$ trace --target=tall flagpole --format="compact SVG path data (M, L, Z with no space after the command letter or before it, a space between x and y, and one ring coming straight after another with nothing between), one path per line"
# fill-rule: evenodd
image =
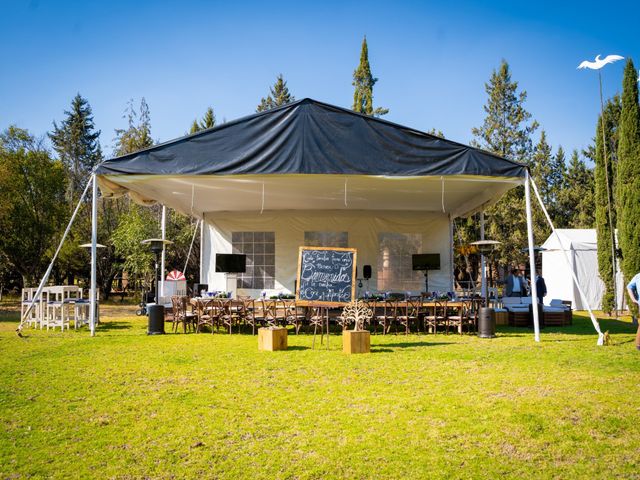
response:
M615 250L616 252L615 233L613 226L611 202L611 191L609 179L609 165L606 144L607 146L605 122L605 115L601 75L600 70L606 65L624 59L624 57L617 55L608 55L602 60L601 55L597 55L593 62L589 61L584 61L576 68L585 69L598 70L600 100L601 106L602 137L606 185L608 222L610 230L612 257L612 278L615 316L618 317L617 290L617 284L616 277L617 271Z
M614 299L614 305L615 317L618 318L618 306L617 301L618 297L617 293L617 266L615 248L615 232L613 227L611 203L611 198L609 174L609 166L607 150L606 130L605 125L606 120L603 99L603 93L601 75L600 69L598 70L599 86L601 109L601 118L603 145L603 149L605 172L608 214L608 220L610 231L610 236L612 255L612 280Z

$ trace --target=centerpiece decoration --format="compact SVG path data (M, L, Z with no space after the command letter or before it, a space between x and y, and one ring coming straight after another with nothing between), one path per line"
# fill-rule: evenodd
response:
M363 353L370 353L370 332L364 328L366 323L373 317L373 311L365 304L356 299L355 301L347 305L343 308L342 317L346 320L346 324L354 323L353 330L345 330L343 333L343 352L348 354Z

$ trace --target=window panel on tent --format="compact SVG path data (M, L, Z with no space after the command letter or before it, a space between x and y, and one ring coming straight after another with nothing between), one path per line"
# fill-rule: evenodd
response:
M422 272L412 270L412 255L422 252L422 235L413 233L391 233L383 232L378 234L378 248L377 281L378 289L382 291L419 291L423 290L424 280Z
M237 275L237 288L242 289L273 289L275 285L275 232L232 232L232 249L233 253L246 254L246 271Z
M325 247L348 248L348 232L315 231L304 231L304 245L311 247Z

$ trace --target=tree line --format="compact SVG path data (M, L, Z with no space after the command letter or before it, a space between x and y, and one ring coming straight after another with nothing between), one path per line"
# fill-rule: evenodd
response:
M637 118L637 82L634 91L627 74L634 65L628 60L622 100L617 95L606 103L603 129L599 119L593 145L581 152L573 150L568 159L561 145L554 149L549 143L546 132L525 108L527 94L512 77L509 65L504 59L485 85L487 97L483 124L472 129L472 145L528 166L556 228L598 228L601 276L607 284L606 230L609 220L603 222L602 210L607 201L602 170L604 164L608 164L609 204L613 203L613 223L618 225L625 276L640 268L640 255L631 247L640 237L640 222L632 209L637 201L639 149ZM34 285L43 273L94 167L104 158L90 103L78 93L60 122L54 121L48 136L53 152L46 147L45 140L12 125L0 135L0 227L4 233L0 238L0 284ZM130 279L150 284L152 262L151 254L139 241L159 235L160 207L144 207L124 197L99 200L99 242L106 246L99 250L98 275L102 293L107 296L113 282L126 271ZM500 266L523 262L527 254L521 250L527 245L523 187L516 187L486 210L486 237L502 242L493 257L492 272L497 275ZM85 204L53 271L54 281L58 283L88 279L89 253L78 246L90 239L90 199L85 199ZM125 127L116 130L112 157L121 156L154 145L149 107L143 97L137 107L132 99L125 108ZM374 86L378 80L371 72L366 36L361 45L359 64L353 73L353 111L372 116L384 116L389 109L374 106ZM456 263L458 278L477 277L477 256L469 244L479 238L478 214L455 220ZM168 252L167 265L184 267L196 220L169 209L166 235L176 243ZM281 73L255 108L257 113L296 101ZM187 131L191 134L217 126L214 108L209 105L201 119L194 119ZM550 230L540 209L534 206L534 234L537 245L548 237ZM188 259L187 277L195 281L199 270L199 238L196 234L192 258ZM602 130L611 146L607 150L608 163L603 161ZM430 134L445 138L441 131L431 130ZM587 160L595 164L595 170L587 164Z

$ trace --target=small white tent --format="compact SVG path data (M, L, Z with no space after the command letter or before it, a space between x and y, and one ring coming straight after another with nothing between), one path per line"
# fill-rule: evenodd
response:
M571 300L574 308L580 310L586 309L576 286L571 280L571 269L575 274L587 298L590 309L601 309L604 290L604 284L598 273L597 246L597 237L595 229L556 229L560 242L553 233L542 246L546 250L542 251L542 272L548 291L546 299L558 298L565 300ZM618 270L617 281L617 289L618 309L622 308L623 292L623 284L621 272ZM563 250L567 252L570 264L568 266L564 257Z

